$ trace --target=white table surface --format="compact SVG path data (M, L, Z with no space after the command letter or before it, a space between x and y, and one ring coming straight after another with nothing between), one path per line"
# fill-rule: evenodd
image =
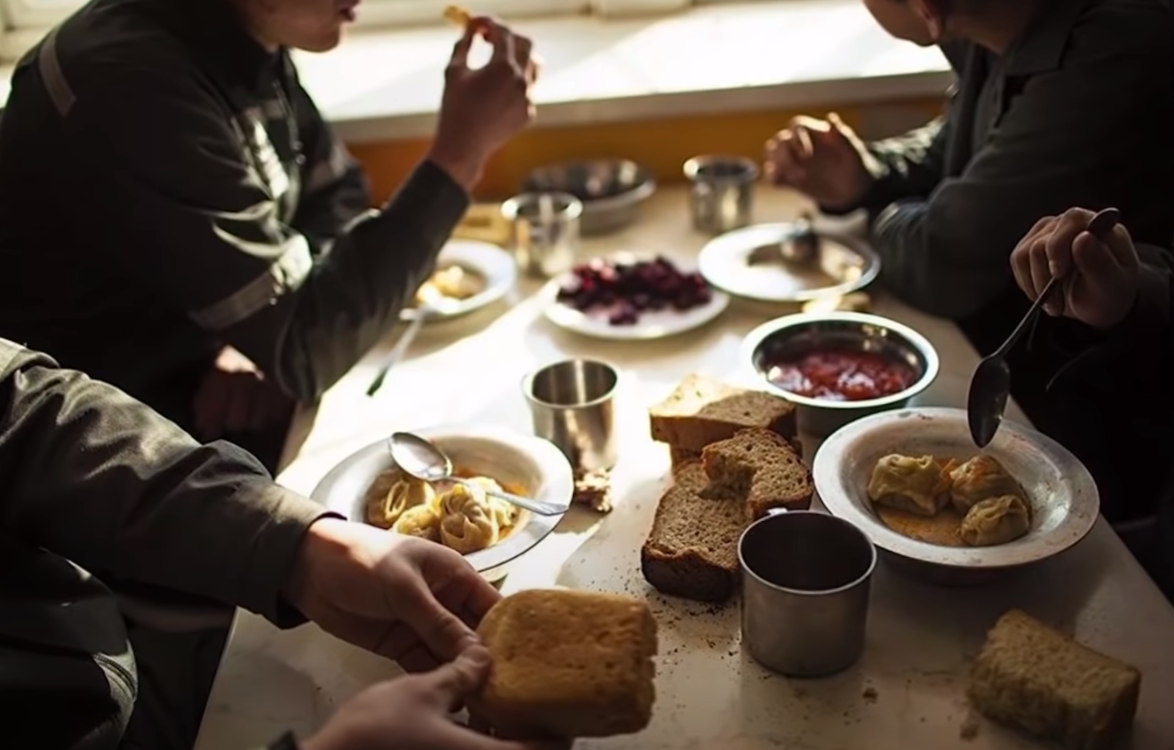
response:
M531 428L519 381L531 369L564 357L589 356L607 359L623 370L617 405L620 459L613 476L617 508L607 517L576 508L549 538L525 557L506 579L503 592L555 584L646 596L659 619L658 696L653 724L641 735L577 742L576 748L860 750L998 750L1039 746L982 720L975 738L962 739L962 726L974 722L963 698L969 660L980 646L986 629L1008 608L1017 607L1075 633L1081 641L1140 667L1144 675L1140 709L1131 746L1135 750L1173 750L1174 733L1174 612L1103 520L1078 547L1011 580L980 588L944 589L912 581L881 565L874 580L866 653L856 668L823 680L788 680L763 670L739 650L738 604L710 607L658 595L641 578L638 553L668 473L668 450L649 439L646 411L691 370L744 382L747 376L737 356L742 336L773 313L737 303L718 321L697 333L652 343L612 343L580 338L551 327L541 316L529 282L515 298L466 320L438 324L426 330L374 400L364 395L383 345L327 393L297 458L279 478L284 485L307 494L329 469L354 450L395 430L447 424L493 424L527 431ZM289 728L309 734L352 694L373 681L398 675L395 665L332 639L310 624L284 633L253 614L240 612L211 697L196 750L243 750L264 745ZM639 224L617 236L584 242L583 256L624 249L656 251L688 261L705 241L689 228L683 192L666 187L647 205ZM940 376L918 403L961 407L977 356L955 326L882 298L873 310L913 326L933 342L943 362ZM757 198L757 220L792 218L802 205L792 194L760 188Z

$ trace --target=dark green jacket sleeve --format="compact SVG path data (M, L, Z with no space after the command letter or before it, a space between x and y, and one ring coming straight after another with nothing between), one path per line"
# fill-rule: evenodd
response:
M1021 90L1001 92L1012 101L980 149L959 176L944 177L926 196L897 199L878 213L872 227L872 241L882 260L881 282L903 300L935 315L961 319L982 310L1006 290L1010 281L1009 256L1018 241L1040 216L1055 215L1072 206L1100 206L1119 194L1120 165L1138 156L1126 123L1151 116L1143 92L1150 91L1155 70L1170 70L1168 29L1121 38L1133 27L1110 18L1090 18L1071 33L1062 66L1025 77ZM931 140L926 153L934 154Z
M202 596L249 609L284 625L298 621L280 597L308 526L328 513L319 505L275 485L255 459L226 442L200 446L176 426L118 390L73 371L58 368L52 360L0 338L0 528L24 542L42 547L93 571Z
M331 212L352 213L358 202L357 171L343 159L321 121L314 148L339 160L340 174L315 181L302 214L287 224L262 172L267 168L246 155L240 144L254 137L238 119L225 118L217 94L180 66L135 67L121 64L77 70L70 80L79 92L65 120L81 180L88 170L100 170L102 184L119 196L112 210L102 218L104 236L119 238L118 247L108 248L127 271L192 320L244 353L294 398L312 401L343 374L397 321L398 314L433 267L436 256L468 206L468 196L442 169L422 162L386 206L363 213L335 232L323 229ZM321 158L305 166L312 171L321 167Z

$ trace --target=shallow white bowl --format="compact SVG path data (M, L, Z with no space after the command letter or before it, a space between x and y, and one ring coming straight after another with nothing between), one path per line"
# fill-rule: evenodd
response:
M880 549L900 559L954 571L1003 571L1044 560L1073 546L1090 531L1099 514L1099 495L1092 477L1080 461L1057 442L1029 428L1004 421L992 443L981 451L972 443L964 409L912 408L880 413L857 420L838 430L823 443L813 461L813 476L817 492L829 512L860 527ZM982 452L993 456L1021 483L1032 505L1032 527L1028 534L1007 544L987 547L945 547L912 539L886 527L876 515L865 491L874 466L881 457L894 453L966 460Z
M455 466L490 477L520 489L524 496L569 508L574 489L572 469L564 455L550 442L536 437L488 427L423 428L412 432L433 442L451 458ZM361 449L342 461L323 477L311 494L313 499L353 521L364 522L364 496L378 475L395 465L385 441L378 441ZM522 510L515 528L504 540L486 549L464 556L477 571L490 580L498 580L508 572L508 565L536 545L554 529L563 516L541 516Z

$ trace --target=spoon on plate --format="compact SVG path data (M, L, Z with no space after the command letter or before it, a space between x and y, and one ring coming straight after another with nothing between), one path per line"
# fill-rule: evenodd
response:
M404 432L394 432L388 440L389 451L397 466L406 474L429 483L448 481L485 492L489 495L536 514L544 516L556 516L566 512L569 507L522 497L508 492L492 490L453 474L454 467L450 458L439 448L431 442L415 434Z
M1000 425L1009 395L1011 374L1006 359L1007 355L1028 329L1033 326L1044 304L1062 281L1059 277L1053 276L1019 323L1000 347L981 361L973 374L969 389L967 406L969 430L974 443L980 448L986 447L993 439ZM1107 208L1097 213L1091 221L1087 230L1100 240L1119 222L1120 214L1117 209Z

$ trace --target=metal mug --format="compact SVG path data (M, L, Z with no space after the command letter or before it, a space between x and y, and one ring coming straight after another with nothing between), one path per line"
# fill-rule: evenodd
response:
M534 432L540 437L548 440L562 451L576 471L589 471L612 468L616 460L614 425L614 397L619 379L617 370L606 363L584 359L570 359L545 366L526 376L523 381L523 391L531 410Z
M707 233L721 233L746 226L751 222L753 187L759 175L759 168L752 160L743 157L710 155L691 158L684 165L684 173L690 184L690 210L694 228Z
M853 665L863 652L870 593L870 581L877 562L877 549L861 530L844 520L822 512L774 510L748 527L739 539L738 553L742 576L742 639L753 659L766 668L791 677L822 677L842 671Z
M535 278L549 278L566 272L573 266L580 242L580 222L583 210L582 202L571 194L558 192L533 192L516 196L502 203L502 215L511 225L511 249L523 273Z

